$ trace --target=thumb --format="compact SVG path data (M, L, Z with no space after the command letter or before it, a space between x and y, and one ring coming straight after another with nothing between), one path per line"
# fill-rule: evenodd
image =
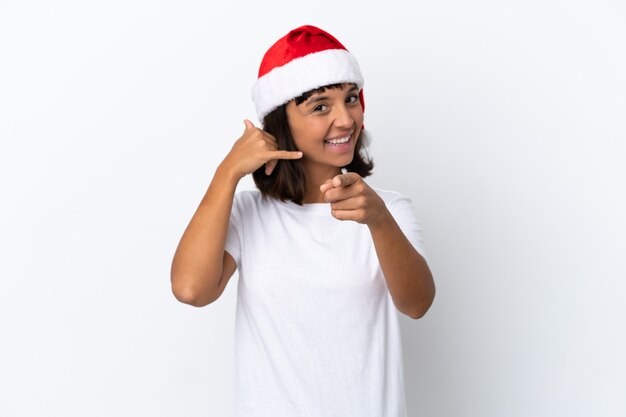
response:
M248 119L244 119L244 123L246 127L246 131L247 130L251 128L255 128L254 127L253 123L249 120Z

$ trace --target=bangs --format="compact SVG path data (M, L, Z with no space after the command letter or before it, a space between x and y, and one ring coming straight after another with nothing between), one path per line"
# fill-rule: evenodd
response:
M332 84L325 86L320 87L306 92L299 96L294 99L297 106L302 103L312 96L313 94L317 94L322 93L328 89L342 88L346 85L356 86L356 83L335 83L337 84Z

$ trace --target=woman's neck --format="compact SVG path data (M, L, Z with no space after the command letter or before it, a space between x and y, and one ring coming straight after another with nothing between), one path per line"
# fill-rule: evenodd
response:
M320 190L321 185L328 180L333 178L337 175L341 174L340 168L334 167L313 167L305 165L306 186L305 191L305 195L303 201L304 204L317 203L325 203L323 196Z

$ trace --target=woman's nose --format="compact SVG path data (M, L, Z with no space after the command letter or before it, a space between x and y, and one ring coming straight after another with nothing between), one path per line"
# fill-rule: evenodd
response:
M336 127L346 129L352 128L354 125L354 119L345 104L335 107L335 114L334 123Z

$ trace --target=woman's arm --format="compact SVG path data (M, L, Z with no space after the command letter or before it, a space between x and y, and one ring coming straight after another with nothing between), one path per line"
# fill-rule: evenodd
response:
M378 258L390 292L396 308L405 314L415 319L421 318L431 306L435 296L435 287L432 274L425 260L416 250L403 233L388 209L384 207L382 216L377 222L368 224L373 240Z
M199 307L204 306L216 300L222 293L228 280L236 270L236 264L230 255L224 251L229 220L234 196L239 179L226 167L220 164L205 195L185 231L176 250L171 267L171 278L172 290L176 298L184 303Z
M302 157L302 152L278 151L275 138L268 133L256 128L250 121L245 120L245 130L217 170L205 195L185 231L175 253L171 267L171 284L174 295L181 302L199 307L204 306L216 300L222 293L228 281L236 269L236 264L231 255L224 251L231 211L237 184L242 177L253 172L265 164L265 170L268 175L274 170L279 159L298 159Z
M352 220L367 225L370 229L378 259L394 304L399 311L414 319L421 318L430 308L435 296L435 286L431 272L425 260L416 250L404 234L378 194L368 186L357 173L348 172L328 180L320 187L326 201L331 202L331 215L340 220Z

